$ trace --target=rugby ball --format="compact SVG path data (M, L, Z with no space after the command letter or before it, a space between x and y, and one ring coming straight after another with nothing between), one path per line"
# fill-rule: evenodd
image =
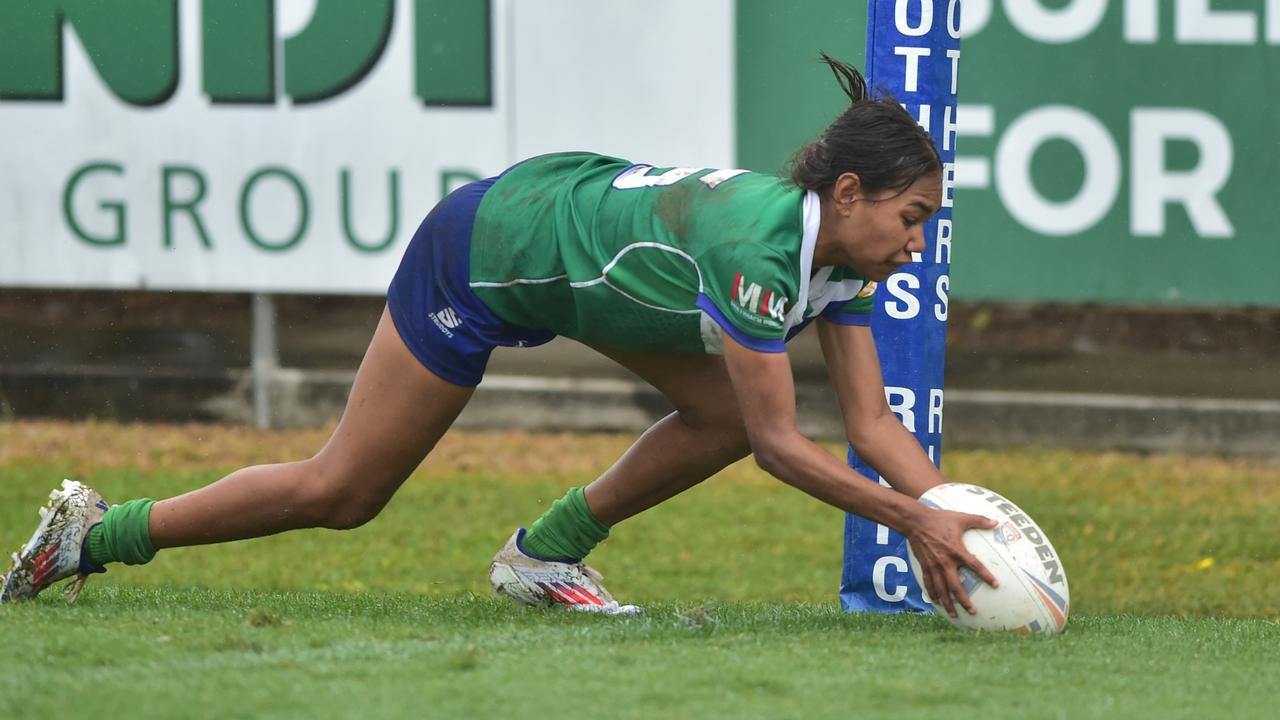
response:
M960 569L961 580L977 612L972 616L957 603L955 619L948 616L942 605L926 597L939 613L960 629L988 631L1007 631L1035 635L1052 635L1064 629L1069 612L1069 591L1067 579L1060 557L1041 528L1015 504L991 490L970 484L950 483L937 486L926 492L918 501L932 508L986 516L997 521L998 525L991 530L969 529L964 535L965 547L999 580L999 588L992 588L966 567ZM908 542L909 559L913 575L922 586L920 565Z

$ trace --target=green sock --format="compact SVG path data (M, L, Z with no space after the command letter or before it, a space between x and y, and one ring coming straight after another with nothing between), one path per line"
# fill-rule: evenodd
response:
M122 562L128 565L138 565L147 563L153 558L156 552L151 542L149 531L149 516L154 500L143 498L112 506L105 514L102 521L91 529L84 543L90 562L100 566L112 562Z
M600 542L609 536L609 527L603 524L592 515L587 505L583 488L573 487L552 505L526 532L521 542L521 547L526 553L541 559L554 560L580 561Z

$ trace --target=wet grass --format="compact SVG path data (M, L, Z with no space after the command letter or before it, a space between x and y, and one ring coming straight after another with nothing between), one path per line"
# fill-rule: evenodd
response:
M619 527L592 558L619 599L649 606L643 619L610 619L512 608L487 597L487 561L514 527L530 522L569 485L586 483L627 446L626 437L461 432L450 436L375 522L351 532L310 531L223 546L166 551L144 568L117 568L92 580L77 607L64 607L54 591L29 606L0 608L0 717L45 717L64 707L68 692L91 691L94 712L135 717L458 716L497 717L548 704L618 717L738 717L933 716L958 712L1034 717L1192 717L1218 713L1261 716L1280 699L1280 633L1275 588L1280 586L1280 464L1213 459L1033 451L947 453L944 469L952 479L996 488L1033 514L1058 546L1071 581L1074 614L1065 634L1047 641L961 634L938 618L848 616L836 609L842 515L740 463L697 489ZM35 525L35 507L63 475L88 481L114 502L137 496L163 497L205 484L240 465L305 457L325 438L323 432L261 434L237 428L0 422L0 545L16 548Z
M489 598L391 593L276 592L106 587L69 609L54 599L0 610L7 651L0 665L0 711L7 717L50 717L77 706L105 717L502 717L528 714L531 708L569 708L591 716L626 718L675 717L787 718L991 716L1002 717L1260 717L1280 699L1280 624L1275 621L1078 616L1064 635L1049 639L961 634L936 618L913 616L852 616L829 605L735 603L725 604L655 603L642 618L616 619L545 610L518 610Z

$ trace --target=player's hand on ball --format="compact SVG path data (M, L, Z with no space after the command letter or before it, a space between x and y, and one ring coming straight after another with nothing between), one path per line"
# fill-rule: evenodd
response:
M905 533L920 564L925 589L929 596L942 605L950 616L956 617L956 601L971 615L976 612L961 577L961 568L968 568L980 579L993 587L999 583L989 570L966 549L962 537L968 529L991 529L997 525L996 521L983 516L942 510L928 509L921 517L919 522Z

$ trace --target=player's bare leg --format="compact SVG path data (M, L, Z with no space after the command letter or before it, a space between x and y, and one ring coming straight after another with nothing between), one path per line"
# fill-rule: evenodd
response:
M322 527L338 529L355 528L376 516L408 476L428 454L466 404L475 389L446 382L428 370L407 350L385 309L359 369L342 418L326 445L313 457L300 461L243 468L208 486L155 504L150 515L151 540L156 549L229 541L262 536L299 528Z
M91 488L69 481L52 494L35 534L14 560L0 590L0 601L28 600L59 579L79 575L68 591L68 601L74 600L89 573L104 571L101 563L117 561L133 564L148 562L157 549L247 539L307 527L354 528L374 517L442 436L469 399L474 389L448 383L423 367L402 342L385 310L355 380L343 417L326 445L312 458L296 462L251 467L240 470L207 487L156 504L141 498L110 509Z
M749 452L749 445L724 364L719 357L657 353L633 353L605 349L601 351L657 387L677 410L647 430L617 462L585 489L573 488L526 531L518 529L494 558L489 577L495 592L526 604L561 604L578 610L627 615L641 611L634 605L620 605L604 587L600 574L582 562L582 558L609 533L609 527L693 486Z
M601 352L633 372L661 392L676 410L646 431L610 468L585 488L586 500L592 514L604 524L612 526L694 486L750 452L750 446L724 362L720 356L665 353L639 353L596 348Z

